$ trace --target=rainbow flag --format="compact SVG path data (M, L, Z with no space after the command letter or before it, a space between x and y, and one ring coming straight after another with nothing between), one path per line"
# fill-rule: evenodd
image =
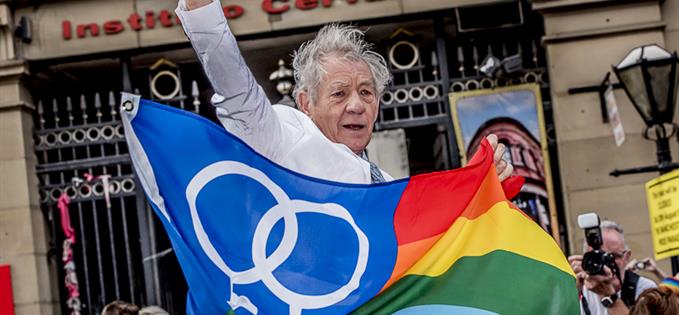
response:
M221 127L197 115L123 94L121 113L131 158L141 183L153 208L165 227L188 284L187 313L194 314L458 314L576 314L579 310L575 279L563 254L550 236L507 200L492 163L492 149L485 142L466 168L423 175L381 184L361 185L331 182L301 175L279 166L260 155Z
M397 258L392 275L380 294L357 310L356 314L580 314L573 273L563 254L552 239L532 220L506 198L492 163L492 151L485 141L468 166L462 169L412 177L396 210L394 222L398 247Z

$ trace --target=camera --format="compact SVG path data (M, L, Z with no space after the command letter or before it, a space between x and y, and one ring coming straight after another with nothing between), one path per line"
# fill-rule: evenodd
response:
M593 249L583 255L582 267L584 271L590 275L604 275L604 266L608 266L611 270L613 274L619 278L620 274L619 270L615 262L615 258L609 253L601 249L603 241L599 218L596 213L589 213L578 216L578 225L584 230L586 242Z
M649 262L641 261L639 262L637 262L634 266L634 270L643 270L648 266L651 264Z

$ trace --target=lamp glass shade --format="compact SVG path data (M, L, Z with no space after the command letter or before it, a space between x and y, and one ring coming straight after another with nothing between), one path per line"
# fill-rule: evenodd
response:
M648 69L653 96L657 104L657 109L660 122L668 123L672 121L674 105L668 104L669 98L669 92L672 87L668 86L673 82L670 78L672 67L674 65L668 64L657 66L649 66Z
M643 120L648 124L653 122L651 104L646 91L646 87L641 67L631 67L618 72L618 76L620 81L624 86L628 93L631 99L633 104L642 117Z
M671 123L673 119L676 100L677 70L677 56L656 45L646 45L633 49L618 65L613 67L628 96L646 124L650 126L665 123Z

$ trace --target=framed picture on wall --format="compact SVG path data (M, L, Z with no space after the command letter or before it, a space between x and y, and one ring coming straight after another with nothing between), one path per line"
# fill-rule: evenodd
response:
M550 166L540 88L537 84L523 84L513 86L491 89L450 93L451 112L462 163L466 164L467 158L476 151L480 142L490 133L497 134L499 141L507 147L504 158L514 165L514 175L525 177L526 182L518 196L512 201L559 242L558 224Z

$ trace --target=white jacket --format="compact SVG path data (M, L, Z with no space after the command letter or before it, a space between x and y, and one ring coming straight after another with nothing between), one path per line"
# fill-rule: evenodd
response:
M214 1L209 5L190 11L186 10L182 0L175 11L182 21L182 25L215 91L212 101L217 108L217 114L220 121L227 130L243 140L255 150L279 165L305 175L338 182L367 184L371 182L370 164L354 153L344 144L331 142L305 114L289 106L271 104L261 87L256 81L243 59L233 35L230 30L219 1ZM391 176L382 171L386 181L394 180Z

